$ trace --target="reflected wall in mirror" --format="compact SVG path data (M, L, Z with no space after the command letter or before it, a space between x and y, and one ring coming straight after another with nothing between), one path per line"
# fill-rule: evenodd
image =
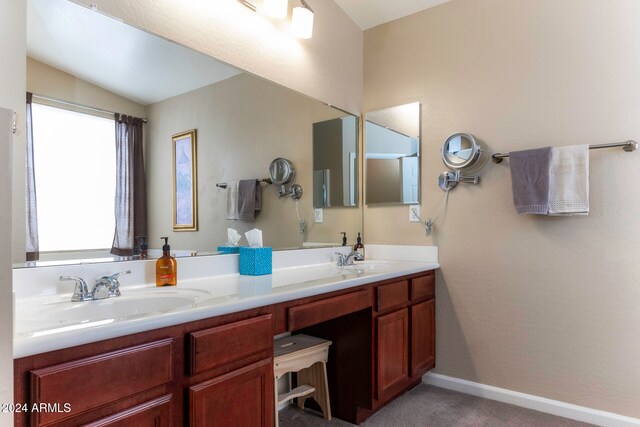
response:
M420 160L421 114L420 103L417 102L366 113L365 133L366 149L365 147L366 205L377 205L416 204L420 202Z
M358 119L352 115L340 118L319 122L313 124L313 207L318 208L343 207L356 207L358 202L358 162L357 157Z
M34 93L37 102L112 118L112 112L148 118L144 128L144 152L147 189L147 214L149 255L160 255L161 236L170 236L172 250L178 255L211 254L227 241L227 228L235 228L242 234L253 227L263 230L264 244L277 249L339 244L341 230L352 236L361 230L361 214L359 210L341 210L324 216L324 223L313 222L313 199L310 192L299 200L278 197L279 186L262 183L262 207L255 221L227 221L227 192L215 184L246 179L264 179L268 177L270 161L281 156L290 160L296 167L296 183L305 188L313 188L313 141L314 123L343 119L353 123L353 141L357 140L357 118L294 91L249 74L204 55L142 31L67 0L28 0L28 29L27 90ZM172 232L173 217L171 192L172 136L186 129L198 129L198 231ZM109 259L109 240L103 247L82 251L54 251L39 254L41 260L55 263L65 259L94 258ZM100 206L83 206L80 200L65 200L69 206L79 204L87 215ZM24 259L24 254L14 254L14 259ZM16 182L24 180L24 176L13 176ZM306 225L302 233L300 225L304 221ZM91 143L91 135L87 135L86 142Z

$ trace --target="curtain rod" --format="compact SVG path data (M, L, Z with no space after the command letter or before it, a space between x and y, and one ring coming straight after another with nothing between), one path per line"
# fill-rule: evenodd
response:
M111 115L113 116L117 113L115 112L99 108L89 106L64 100L52 97L36 94L34 92L33 97L42 100L49 101L61 104L93 111ZM141 118L144 124L148 122L148 118Z
M590 145L589 148L590 150L594 149L598 149L618 147L622 147L624 151L629 152L635 151L638 147L638 143L632 140L628 140L630 141L623 142L604 144L600 144ZM491 156L494 163L501 163L504 158L509 158L509 153L496 153Z

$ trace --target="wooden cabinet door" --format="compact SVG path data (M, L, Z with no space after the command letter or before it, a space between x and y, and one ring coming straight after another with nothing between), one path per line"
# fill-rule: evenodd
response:
M189 409L190 427L223 427L227 426L244 427L272 427L274 423L274 375L272 359L269 358L193 386L189 388Z
M377 348L376 379L377 399L383 401L400 391L408 382L410 377L409 368L409 310L405 308L390 314L378 317L376 321Z
M413 378L418 377L424 374L435 365L435 300L431 299L415 305L411 307L411 374Z

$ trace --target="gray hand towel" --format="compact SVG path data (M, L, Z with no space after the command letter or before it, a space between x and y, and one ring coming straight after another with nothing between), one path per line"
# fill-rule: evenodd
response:
M513 152L509 154L514 205L518 214L538 214L547 215L549 211L549 172L551 157L551 147Z
M254 221L256 213L260 211L262 203L262 191L259 182L255 179L251 180L243 180L239 181L238 190L238 220Z

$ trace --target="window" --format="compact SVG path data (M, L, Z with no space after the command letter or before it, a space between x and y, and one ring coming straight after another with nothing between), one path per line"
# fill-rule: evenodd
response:
M38 215L38 227L40 251L61 251L111 248L115 226L114 206L116 181L116 157L114 120L34 103L32 107L33 115L34 162Z

